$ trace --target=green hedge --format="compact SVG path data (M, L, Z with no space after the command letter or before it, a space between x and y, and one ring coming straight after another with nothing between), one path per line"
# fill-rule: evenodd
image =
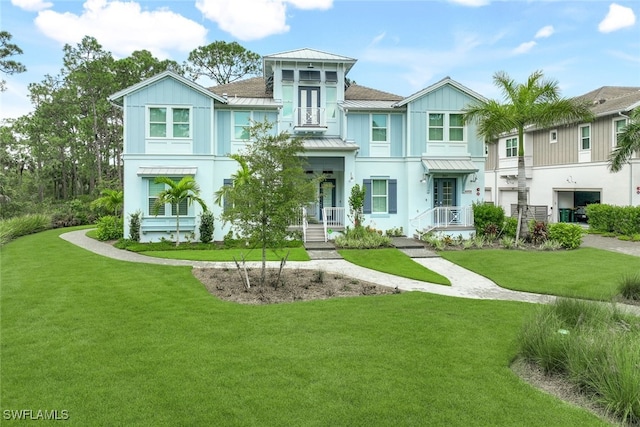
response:
M640 206L616 206L604 204L591 204L586 206L586 214L588 218L588 223L591 229L599 232L608 233L613 233L630 236L640 233Z

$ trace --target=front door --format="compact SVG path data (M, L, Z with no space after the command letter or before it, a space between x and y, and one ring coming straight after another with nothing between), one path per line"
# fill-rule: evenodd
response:
M326 179L320 183L319 194L319 210L320 208L319 217L322 222L323 220L323 207L335 207L336 185L336 179Z
M299 89L299 108L300 106L299 124L303 126L318 126L320 123L320 87L311 87L301 86Z
M434 178L434 207L452 208L456 206L456 178ZM438 227L460 223L460 212L456 209L439 209L434 212L434 221Z

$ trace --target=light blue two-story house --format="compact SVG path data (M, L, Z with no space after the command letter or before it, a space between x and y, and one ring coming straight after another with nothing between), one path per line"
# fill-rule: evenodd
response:
M320 234L314 236L311 229L304 231L307 240L332 238L329 230L339 230L350 224L348 200L353 186L358 183L366 188L365 224L382 231L401 227L408 236L434 229L457 235L470 233L473 223L471 204L484 198L485 143L477 134L475 125L463 123L461 110L468 104L484 98L448 77L406 98L350 83L347 75L356 63L356 59L310 49L302 49L263 57L263 76L209 88L203 87L171 71L161 73L111 96L111 101L122 106L124 113L124 213L142 212L141 241L154 241L175 234L175 210L180 209L180 230L194 235L197 240L199 206L166 206L156 217L150 211L161 188L153 182L156 176L181 177L191 174L200 185L202 197L215 214L221 213L221 207L214 204L214 193L227 183L239 165L227 156L249 144L246 128L252 120L273 122L276 133L285 131L293 137L303 136L309 176L322 173L326 178L318 187L318 202L304 208L308 222L320 228ZM220 241L230 228L217 221L214 238ZM130 225L125 220L125 236Z

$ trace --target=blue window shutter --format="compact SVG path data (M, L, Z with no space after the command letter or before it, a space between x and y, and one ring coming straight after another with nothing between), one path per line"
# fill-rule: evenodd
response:
M389 205L388 206L388 210L389 214L397 214L397 179L389 179L388 182L388 187L389 197L388 201Z
M227 211L230 206L226 197L224 198L223 199L223 211ZM229 187L233 185L233 180L231 179L225 179L223 180L223 184L226 188L226 186L230 186Z
M372 180L370 179L364 179L363 182L363 186L365 190L365 196L363 208L363 213L366 214L371 214L372 212Z

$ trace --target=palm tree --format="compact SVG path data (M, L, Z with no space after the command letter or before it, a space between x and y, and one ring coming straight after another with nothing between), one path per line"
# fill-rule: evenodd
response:
M198 202L205 212L208 210L204 200L199 197L200 188L194 178L190 176L185 176L179 182L167 177L157 177L154 182L157 184L164 184L169 187L159 193L153 207L154 216L158 214L160 208L166 204L171 204L176 213L176 246L179 246L180 227L179 223L180 213L180 205L184 200L189 207L193 202Z
M240 166L239 170L235 173L231 175L232 186L225 185L218 190L215 194L215 203L222 207L224 197L228 194L232 187L242 185L249 181L252 177L252 172L249 167L245 159L241 156L237 154L230 154L229 158L236 160Z
M124 202L124 196L122 190L117 190L105 189L101 191L102 197L97 199L92 202L93 207L103 208L108 211L113 211L115 217L121 216L122 209Z
M542 71L535 71L529 77L526 83L517 83L504 72L495 73L493 79L496 86L502 91L504 98L504 103L494 100L484 100L468 106L464 111L464 122L476 121L478 125L478 134L488 142L496 142L498 137L504 133L516 131L518 135L518 215L520 219L527 205L526 182L524 152L524 136L525 128L532 127L544 128L553 125L566 124L578 121L591 121L593 117L588 104L574 100L560 97L559 85L557 81L544 79ZM517 238L520 234L522 223L517 232Z
M630 120L618 136L617 142L617 146L610 155L609 162L609 168L611 172L617 172L621 170L624 165L630 159L634 152L640 150L640 108L637 108L630 113Z

